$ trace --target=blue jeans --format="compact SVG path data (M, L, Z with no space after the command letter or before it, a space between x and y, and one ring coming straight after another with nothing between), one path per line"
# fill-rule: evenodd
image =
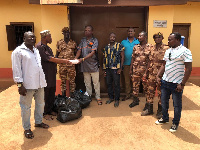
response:
M182 105L182 96L183 90L182 92L178 92L175 90L177 87L177 83L173 83L162 80L161 81L161 99L163 120L168 121L169 121L169 113L168 115L169 103L170 95L172 94L173 103L174 109L174 114L173 123L177 125L178 125L181 117Z
M114 95L115 92L115 100L119 100L120 98L120 74L117 74L117 69L106 69L106 78L108 90L108 95L110 99L114 99ZM114 92L113 94L113 82L114 84Z
M44 88L41 88L37 89L27 89L27 91L26 96L24 96L20 95L20 105L21 109L22 123L24 130L32 129L31 128L30 120L31 112L31 107L32 99L34 96L35 102L35 110L34 112L35 124L41 124L42 122L43 115L44 109Z

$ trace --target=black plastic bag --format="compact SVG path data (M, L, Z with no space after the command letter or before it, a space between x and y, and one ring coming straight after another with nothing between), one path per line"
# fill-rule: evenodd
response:
M79 91L74 91L73 96L74 99L78 101L82 109L88 107L91 101L91 100L90 96L86 95L82 90L77 90Z
M66 101L65 105L64 105L58 109L57 120L63 123L67 122L68 121L77 119L81 117L82 115L82 110L79 103L75 99L71 98L67 98Z
M66 105L66 98L68 98L61 95L59 93L56 97L55 95L55 99L53 109L54 112L58 112L58 110L61 106L62 107Z

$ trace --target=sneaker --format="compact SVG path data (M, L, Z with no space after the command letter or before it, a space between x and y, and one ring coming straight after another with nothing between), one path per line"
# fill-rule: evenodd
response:
M168 130L173 133L177 131L178 127L178 125L174 124L172 124L171 128Z
M162 118L158 120L155 122L155 124L160 125L165 123L169 123L169 121L164 121Z

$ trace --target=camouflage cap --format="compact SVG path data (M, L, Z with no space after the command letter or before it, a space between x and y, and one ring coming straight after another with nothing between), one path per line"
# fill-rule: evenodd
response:
M157 36L164 38L162 33L160 32L156 33L153 35L153 37L154 39L156 35Z
M69 27L64 27L62 30L62 32L69 32Z
M40 32L40 34L42 38L47 36L47 35L51 34L49 30L44 30Z

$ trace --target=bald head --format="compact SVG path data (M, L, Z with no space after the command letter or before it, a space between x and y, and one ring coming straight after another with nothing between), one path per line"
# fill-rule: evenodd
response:
M147 38L147 33L143 31L139 33L138 39L140 43L142 42L146 42Z
M29 31L27 32L25 32L24 35L24 42L27 47L34 46L36 42L36 38L33 32Z

